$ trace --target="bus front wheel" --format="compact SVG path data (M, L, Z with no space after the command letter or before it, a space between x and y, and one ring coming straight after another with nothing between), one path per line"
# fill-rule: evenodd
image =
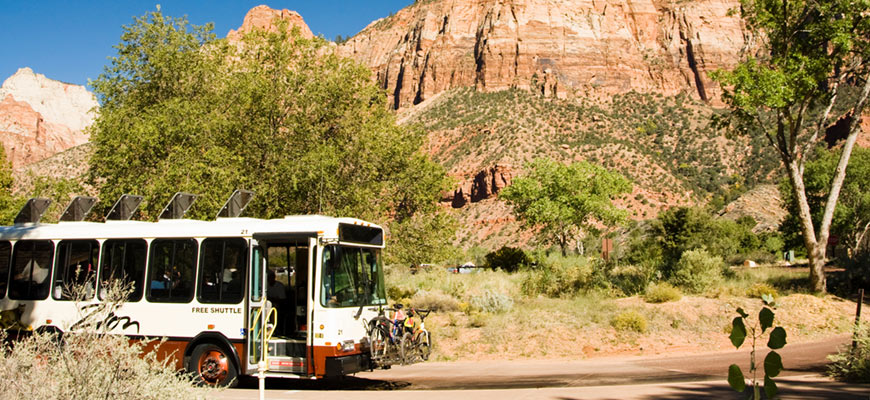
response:
M189 361L188 370L192 372L201 379L203 384L214 386L225 386L230 387L236 385L238 381L237 377L238 373L237 369L229 353L219 346L209 343L205 343L197 346L192 353Z

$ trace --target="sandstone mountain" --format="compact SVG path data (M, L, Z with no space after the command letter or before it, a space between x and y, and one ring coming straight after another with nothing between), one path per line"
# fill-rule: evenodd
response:
M709 71L734 65L747 39L739 16L728 16L728 10L740 6L735 0L430 0L419 1L391 16L374 22L338 48L339 53L356 59L374 70L377 81L386 89L396 109L417 104L447 89L468 86L487 91L517 88L536 90L547 96L597 98L633 91L673 95L686 92L703 101L719 98L719 90L709 77Z
M292 29L298 27L302 36L306 38L313 38L314 36L310 29L301 16L297 12L285 9L281 10L276 10L264 5L260 5L250 9L244 18L242 26L237 30L230 30L227 35L227 38L232 41L237 41L245 33L249 32L254 29L259 29L271 32L275 32L278 28L275 24L277 20L282 20L287 22L287 28Z
M727 14L740 3L731 0L419 0L394 15L375 21L345 42L331 47L341 55L351 57L372 69L374 79L386 90L391 106L397 109L400 123L421 125L429 135L424 149L458 181L455 191L443 194L444 206L457 208L461 223L457 242L466 247L478 245L488 248L523 243L533 236L520 228L497 193L520 173L526 161L542 156L564 161L587 160L625 174L635 182L634 192L618 201L637 219L653 218L659 210L676 205L733 200L732 190L769 182L780 162L762 139L726 135L709 122L719 106L720 89L710 79L711 70L733 66L749 39L738 17ZM54 149L61 140L50 135L49 124L59 124L50 114L22 97L7 97L4 83L0 120L4 146L13 125L17 136L39 138L42 147ZM226 35L232 41L254 28L276 30L275 18L284 19L306 37L314 37L299 13L259 6L249 10L241 26ZM768 187L751 192L751 201L733 203L725 214L743 213L755 217L767 229L781 217ZM57 160L34 164L30 171L49 170L49 175L81 174L82 167L69 172L63 167L88 155L87 144L61 154ZM21 154L36 153L37 144L16 147ZM4 107L26 117L13 124ZM80 110L85 127L92 119L84 113L93 106ZM870 131L870 118L865 118L862 127Z
M0 139L13 168L18 168L41 160L75 146L83 144L89 140L85 129L95 120L93 112L98 106L95 96L84 87L52 80L25 67L20 69L5 81L0 89Z

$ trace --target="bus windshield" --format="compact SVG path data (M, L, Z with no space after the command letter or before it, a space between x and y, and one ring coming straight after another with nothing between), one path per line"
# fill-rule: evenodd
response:
M321 303L324 307L333 308L386 304L383 270L380 254L380 249L355 247L340 245L328 245L323 250L321 282Z

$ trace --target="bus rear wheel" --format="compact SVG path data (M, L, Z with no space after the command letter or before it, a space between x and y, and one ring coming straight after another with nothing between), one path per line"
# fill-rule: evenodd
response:
M207 343L198 345L192 353L189 361L188 370L192 372L201 379L202 384L213 386L223 386L230 387L235 386L238 382L237 376L238 372L230 354L222 348L213 344Z

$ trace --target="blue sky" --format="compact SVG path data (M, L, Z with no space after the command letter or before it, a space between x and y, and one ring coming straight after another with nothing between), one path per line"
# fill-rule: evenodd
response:
M355 34L373 20L386 16L410 4L413 0L268 1L224 0L133 1L127 0L103 1L43 0L0 0L0 83L15 72L18 68L26 66L52 79L83 85L100 74L109 57L116 53L112 46L119 43L122 25L132 24L133 17L155 10L158 3L165 15L177 17L186 15L191 23L199 25L213 21L216 36L224 37L229 30L240 27L247 11L257 5L264 4L276 9L289 9L299 12L314 33L332 40L336 35L349 36Z

